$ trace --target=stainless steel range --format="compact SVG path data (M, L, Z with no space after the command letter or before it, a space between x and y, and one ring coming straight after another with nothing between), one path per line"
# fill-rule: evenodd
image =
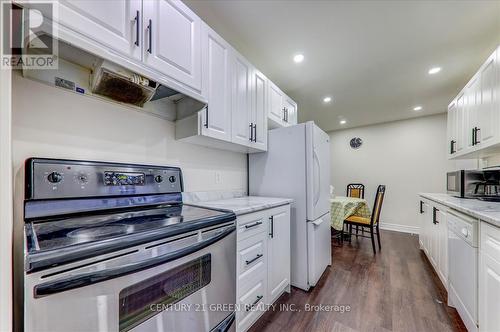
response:
M29 331L233 331L236 273L236 252L235 215L229 211L195 207L182 203L182 176L180 168L66 160L30 159L26 162L24 312L24 330Z

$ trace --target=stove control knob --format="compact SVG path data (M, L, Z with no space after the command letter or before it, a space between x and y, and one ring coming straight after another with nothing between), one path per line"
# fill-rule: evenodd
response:
M170 183L174 183L176 181L176 177L172 175L172 176L169 177L169 181Z
M160 175L156 175L154 179L156 183L161 183L163 181L163 177Z
M51 172L47 177L48 181L51 183L58 183L62 181L63 177L60 173L56 172Z

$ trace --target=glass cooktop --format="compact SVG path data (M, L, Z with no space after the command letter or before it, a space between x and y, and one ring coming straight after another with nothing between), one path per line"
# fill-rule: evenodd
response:
M117 213L97 214L90 216L74 217L42 222L34 222L26 225L27 231L31 236L29 243L29 252L35 252L50 251L73 246L77 246L102 241L106 241L123 239L128 236L142 234L147 238L147 234L158 234L169 229L180 231L188 229L192 231L192 224L196 223L202 226L204 222L227 219L235 215L230 212L210 209L180 204L182 205L162 206L154 208L127 211Z

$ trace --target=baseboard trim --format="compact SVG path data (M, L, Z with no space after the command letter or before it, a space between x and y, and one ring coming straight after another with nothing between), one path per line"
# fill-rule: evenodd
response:
M395 231L398 232L415 234L419 234L419 227L415 226L411 226L398 224L386 223L380 223L379 227L383 230Z

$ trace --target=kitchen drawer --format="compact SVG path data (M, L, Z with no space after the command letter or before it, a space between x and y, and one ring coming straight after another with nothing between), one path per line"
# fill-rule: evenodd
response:
M245 288L245 291L240 294L237 300L238 304L237 317L237 331L246 331L264 312L265 308L267 287L266 278L267 280L266 274L262 273L252 284Z
M237 222L238 232L237 237L238 241L243 240L252 236L266 231L268 223L267 220L267 214L262 212L253 213L237 217Z
M237 260L238 284L242 285L245 283L254 275L266 272L267 258L267 244L266 233L260 233L237 243Z
M480 229L481 227L480 236L480 249L483 254L486 254L498 262L500 262L500 228L491 225L485 222L481 222Z

